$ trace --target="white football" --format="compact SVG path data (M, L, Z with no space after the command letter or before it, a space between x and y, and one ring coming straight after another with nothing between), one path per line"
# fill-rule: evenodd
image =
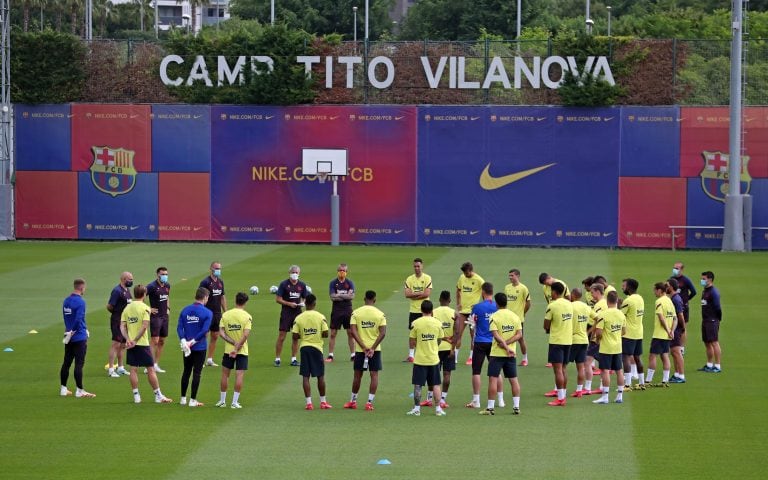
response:
M278 289L278 287L273 285L269 288L270 293L274 294L277 293Z
M250 287L250 294L252 295L256 295L259 293L259 289L256 285Z
M312 293L312 289L308 284L306 287L307 292L311 294Z

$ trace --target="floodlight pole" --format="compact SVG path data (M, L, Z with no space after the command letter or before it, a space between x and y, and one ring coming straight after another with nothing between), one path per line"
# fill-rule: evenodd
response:
M337 176L333 175L332 177L333 185L333 192L331 198L331 246L339 246L340 218L340 200L337 187Z
M730 80L730 106L728 182L729 190L725 200L724 225L724 232L722 246L722 251L745 251L744 235L751 232L745 232L744 225L744 198L741 193L741 177L742 163L741 159L742 99L742 0L732 0L732 34Z

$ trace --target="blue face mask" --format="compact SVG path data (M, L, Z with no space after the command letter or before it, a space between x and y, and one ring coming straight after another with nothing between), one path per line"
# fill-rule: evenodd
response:
M167 274L164 274L160 275L160 281L163 283L167 283L168 281L168 276Z
M680 274L680 270L676 268L673 268L672 271L672 276L676 277Z
M707 283L708 282L704 279L702 279L701 278L700 283L702 287L706 287Z
M213 275L216 277L220 277L221 275L221 269L216 269L214 270L213 271Z

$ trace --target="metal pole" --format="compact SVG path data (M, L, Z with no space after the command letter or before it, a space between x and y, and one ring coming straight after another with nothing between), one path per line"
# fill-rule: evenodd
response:
M144 22L144 0L139 0L140 8L140 29L143 33L145 27Z
M219 7L219 0L216 0L216 26L217 32L219 29L219 14L220 16Z
M521 4L522 0L517 0L517 9L516 30L516 38L519 42L521 31Z
M591 34L591 26L590 21L591 23L590 10L590 0L586 0L586 10L585 14L586 32L587 34Z
M369 0L365 0L365 36L366 46L369 38Z
M271 25L274 26L275 20L275 0L271 0Z
M729 138L729 159L728 172L729 188L725 203L724 233L722 247L722 251L744 251L743 198L741 194L741 155L742 79L742 0L732 0L732 32L730 78L730 115Z
M339 222L340 214L340 200L337 188L337 177L333 175L333 193L331 197L331 246L339 246L340 220Z
M353 6L353 39L355 55L357 52L357 12L358 8L357 6Z
M156 39L159 39L159 8L158 3L159 5L159 0L154 0L154 12L155 20L154 18L155 33Z
M607 34L609 38L611 35L611 28L612 12L612 8L611 6L607 6L608 14L608 21Z

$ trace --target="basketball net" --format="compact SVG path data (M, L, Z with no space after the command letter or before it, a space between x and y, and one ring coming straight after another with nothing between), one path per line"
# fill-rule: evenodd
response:
M328 173L318 173L317 177L320 184L324 184L326 181L328 177Z

